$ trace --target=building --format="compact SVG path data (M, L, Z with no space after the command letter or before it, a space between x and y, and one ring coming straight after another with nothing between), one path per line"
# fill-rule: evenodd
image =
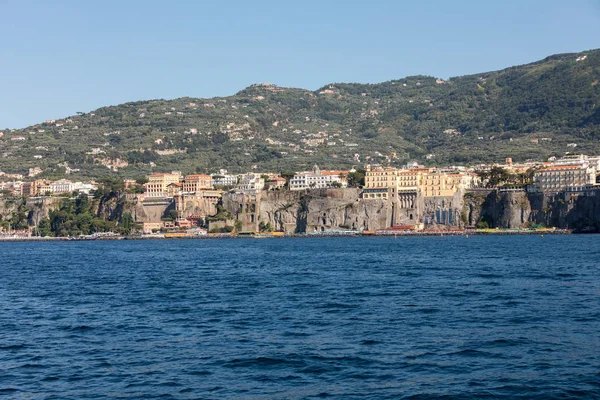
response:
M363 198L367 199L392 198L397 195L408 193L415 194L421 190L423 185L423 178L427 173L428 169L402 169L375 167L377 168L368 168L365 175L365 185L363 189Z
M377 167L375 168L368 168L365 175L365 182L362 197L366 199L390 199L399 198L403 204L402 199L406 197L405 195L414 196L418 194L426 197L447 196L451 196L459 190L474 187L478 178L475 174L469 173L458 173L453 171L449 172L438 170L432 170L423 168L401 169L396 169L389 167Z
M147 197L167 197L167 186L172 183L179 183L181 175L177 173L154 173L148 176L148 182L144 185L145 193Z
M173 197L179 195L182 191L183 183L179 182L174 182L167 185L165 193L166 197Z
M458 188L453 181L454 180L449 179L447 174L443 172L439 171L432 171L432 172L425 174L423 178L422 192L424 197L451 196L458 191Z
M232 187L236 186L238 182L238 177L235 175L231 175L227 174L227 169L221 169L219 174L215 174L211 175L212 181L212 186Z
M38 167L33 167L35 168L29 168L28 172L28 176L30 177L34 177L42 173L43 171L42 169Z
M161 221L150 221L148 222L143 222L142 229L143 233L145 234L149 234L154 233L160 231L163 227L163 222Z
M195 174L193 175L187 175L184 180L182 190L186 193L194 193L203 190L209 189L213 189L212 181L212 177L208 175L202 174Z
M558 159L556 159L551 163L554 165L570 165L589 166L593 166L596 170L600 170L600 156L589 156L582 154L576 155L566 155Z
M97 187L97 186L92 183L75 182L75 183L71 184L73 185L73 191L76 191L83 194L90 195L91 191L99 189Z
M315 165L312 171L296 173L290 181L289 186L289 190L296 190L315 189L337 187L347 187L347 180L345 177L348 171L321 171L317 165Z
M24 182L21 187L21 194L25 197L32 197L41 195L45 195L51 192L50 185L44 180L36 180L31 182Z
M534 173L534 183L536 191L543 191L556 192L568 190L574 190L572 191L582 190L595 184L596 178L596 170L595 166L576 165L557 165L540 169Z
M384 167L377 167L372 169L369 167L365 174L365 184L363 190L363 198L368 199L386 199L391 198L391 189L396 187L398 170L390 167L382 168Z
M62 179L57 181L50 183L50 191L55 194L67 193L71 193L74 191L73 184L70 180Z
M136 180L130 179L124 179L123 181L124 187L125 189L129 189L133 188L137 184Z
M284 188L286 184L286 179L280 176L275 176L269 178L266 183L268 190L276 190Z
M242 192L255 193L263 190L265 185L265 181L260 174L254 173L248 173L241 176L240 182L237 187L237 190Z
M51 184L47 182L44 182L44 183L40 185L37 187L38 195L47 196L53 194Z

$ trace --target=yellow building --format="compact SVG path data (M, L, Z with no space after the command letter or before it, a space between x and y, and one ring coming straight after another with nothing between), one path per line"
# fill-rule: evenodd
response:
M167 186L173 183L179 183L180 179L180 175L171 173L154 173L148 176L148 182L144 185L145 193L147 197L165 197L168 195L167 190Z
M428 171L427 169L409 169L407 170L401 170L398 172L396 186L398 193L407 192L416 192L420 191L423 185L424 177L427 175Z
M365 175L365 185L363 191L363 198L368 199L373 199L380 198L384 199L391 198L402 193L416 193L421 189L423 182L423 178L427 173L427 169L397 169L388 167L386 168L377 168L367 171Z
M425 197L442 196L450 196L462 189L466 189L476 186L477 175L470 173L449 173L438 170L419 168L411 169L375 168L366 172L365 177L365 184L363 190L363 198L368 199L389 199L406 194L419 194Z
M398 170L390 167L382 168L381 166L376 168L367 170L365 174L365 184L363 190L363 198L368 199L387 199L391 194L391 189L396 187L397 177Z
M213 189L212 182L212 177L208 175L200 174L196 174L192 175L186 175L183 184L183 192L188 193L194 193L202 190L209 189Z

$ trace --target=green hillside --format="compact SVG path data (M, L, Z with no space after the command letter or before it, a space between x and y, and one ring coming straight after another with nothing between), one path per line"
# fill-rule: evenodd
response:
M444 81L429 76L415 76L377 84L334 83L315 91L284 88L266 84L253 85L232 96L208 99L189 98L141 101L112 106L19 130L5 130L0 140L0 170L7 172L24 172L37 166L45 170L42 176L62 177L66 167L81 170L73 174L83 177L103 177L111 172L104 164L116 165L121 176L139 176L154 170L180 170L184 172L216 172L221 167L235 173L251 169L279 171L307 169L315 163L333 168L374 163L401 165L410 160L417 160L426 164L460 164L502 160L511 156L514 160L541 159L567 152L600 153L600 49L581 53L556 55L534 63L496 71L454 78ZM10 140L20 135L26 140Z

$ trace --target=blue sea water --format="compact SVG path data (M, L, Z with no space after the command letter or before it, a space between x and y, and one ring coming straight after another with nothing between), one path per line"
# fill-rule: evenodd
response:
M265 239L30 243L0 243L0 396L18 399L198 399L237 398L262 399L330 398L343 399L511 398L536 399L600 398L600 236L544 236Z

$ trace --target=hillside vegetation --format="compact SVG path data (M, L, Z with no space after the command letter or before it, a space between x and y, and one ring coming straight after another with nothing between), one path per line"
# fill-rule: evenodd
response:
M315 91L285 88L264 84L253 85L229 97L207 99L189 98L141 101L106 107L90 112L13 131L5 130L0 140L0 170L7 172L27 172L28 168L39 166L47 177L63 177L66 170L83 177L99 177L116 172L123 176L139 176L154 170L180 170L184 172L217 172L220 167L235 172L255 169L277 171L306 169L316 163L331 168L376 163L400 165L410 160L417 160L429 165L489 162L511 157L515 160L542 159L567 152L600 153L600 49L581 53L555 55L534 63L491 72L453 78L446 81L426 76L414 76L377 84L333 83ZM20 135L26 140L10 140Z

